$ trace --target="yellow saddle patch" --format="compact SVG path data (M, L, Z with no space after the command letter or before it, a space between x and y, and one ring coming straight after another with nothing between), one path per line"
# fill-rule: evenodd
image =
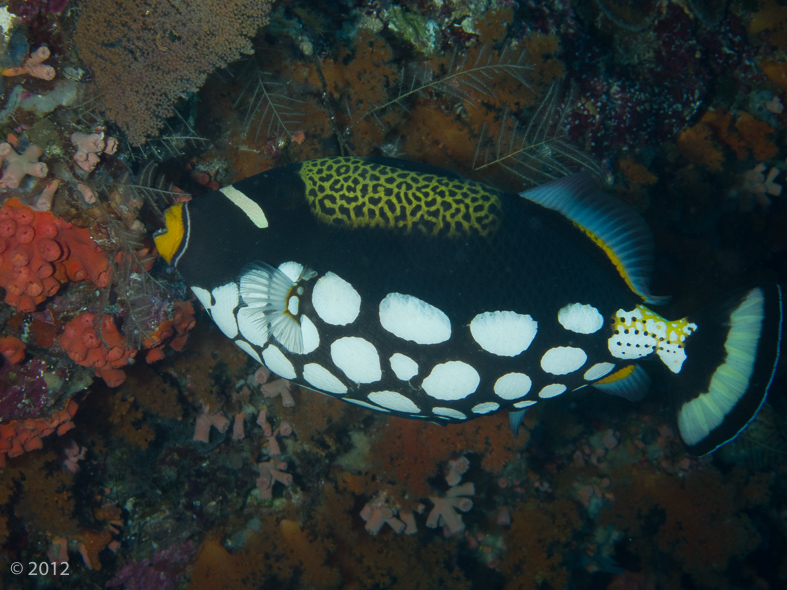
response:
M352 157L333 157L304 162L300 170L300 175L305 185L306 198L314 215L323 222L334 225L356 228L366 227L396 229L433 236L464 237L470 235L487 235L496 230L500 223L501 204L498 195L487 187L469 180L443 177L433 174L401 169Z

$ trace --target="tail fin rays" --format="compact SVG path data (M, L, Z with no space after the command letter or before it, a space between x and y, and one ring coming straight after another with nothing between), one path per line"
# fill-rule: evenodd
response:
M776 284L752 289L734 296L721 305L704 312L697 320L699 329L691 340L707 341L716 339L715 354L711 348L706 356L703 350L695 349L689 357L695 356L689 382L694 384L694 390L679 409L678 424L682 438L692 452L701 455L709 453L736 437L754 418L764 402L775 375L781 352L781 341L783 321L783 305L781 288Z

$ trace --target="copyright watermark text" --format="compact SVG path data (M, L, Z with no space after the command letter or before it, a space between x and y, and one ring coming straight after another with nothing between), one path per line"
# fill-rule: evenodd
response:
M44 576L65 576L69 575L69 562L39 562L31 561L26 564L18 561L10 564L10 570L13 575Z

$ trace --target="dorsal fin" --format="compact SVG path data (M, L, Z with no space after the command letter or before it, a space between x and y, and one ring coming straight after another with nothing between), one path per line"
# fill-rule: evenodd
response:
M623 203L597 189L590 174L578 173L525 191L519 194L528 200L560 213L570 220L599 246L611 261L630 288L646 302L652 304L664 304L669 298L651 295L649 287L653 264L653 240L650 230L640 215Z

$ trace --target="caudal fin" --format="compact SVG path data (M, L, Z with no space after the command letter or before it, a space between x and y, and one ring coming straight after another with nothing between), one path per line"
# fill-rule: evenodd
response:
M773 382L780 358L784 318L784 308L781 288L777 285L769 285L737 292L718 304L688 318L698 326L685 345L686 361L678 376L681 385L678 423L681 436L691 452L698 455L708 454L736 437L756 415L762 405Z

